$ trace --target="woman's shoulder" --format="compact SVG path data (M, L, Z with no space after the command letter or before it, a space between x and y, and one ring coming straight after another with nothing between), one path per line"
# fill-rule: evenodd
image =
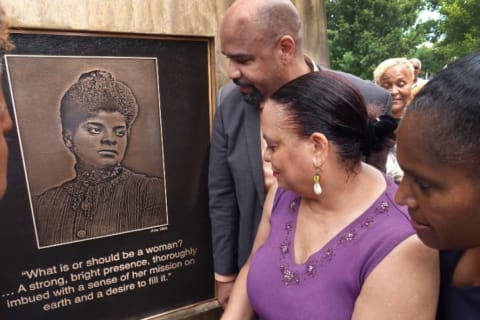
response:
M381 257L387 254L395 247L402 242L413 235L415 231L412 226L407 211L406 207L398 206L394 200L394 196L398 186L389 178L385 177L387 185L385 190L374 202L370 207L357 221L358 228L364 235L364 244L372 257L375 256Z
M394 199L395 193L398 187L396 185L389 177L385 177L387 182L387 186L385 190L362 216L361 218L366 221L371 221L368 224L368 229L373 229L378 241L383 242L397 242L403 240L415 233L408 213L407 207L398 205Z
M395 200L395 194L398 189L398 185L393 181L391 177L385 175L385 178L387 185L385 192L382 195L383 199L387 202L389 206L391 211L397 214L397 218L402 221L409 226L413 231L413 227L411 227L410 218L407 206L397 204Z
M133 181L149 183L161 183L162 179L159 177L147 175L142 173L136 172L130 169L123 167L123 171L122 175L123 179L127 180L131 182Z
M54 197L56 197L61 194L67 194L67 188L73 184L74 184L75 179L73 179L60 183L62 184L51 186L39 193L34 196L34 200L47 199Z

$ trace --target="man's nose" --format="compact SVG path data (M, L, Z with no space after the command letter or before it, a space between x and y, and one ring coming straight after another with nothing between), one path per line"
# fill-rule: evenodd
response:
M233 62L230 60L228 64L228 75L230 79L237 79L241 77L241 73L238 67L237 63Z

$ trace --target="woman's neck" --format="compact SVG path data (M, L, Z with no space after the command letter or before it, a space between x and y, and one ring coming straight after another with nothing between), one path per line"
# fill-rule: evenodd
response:
M86 185L95 185L101 182L112 179L118 176L122 172L123 168L119 165L103 168L94 168L82 166L77 164L75 167L76 175L76 179L82 181Z
M352 213L359 215L369 208L372 203L384 192L386 185L384 176L378 170L367 164L361 162L359 166L352 172L348 172L344 169L339 171L340 175L335 174L325 177L322 195L318 197L306 198L302 200L305 206L313 213L323 213L324 215L330 213L337 216L341 213L346 214Z

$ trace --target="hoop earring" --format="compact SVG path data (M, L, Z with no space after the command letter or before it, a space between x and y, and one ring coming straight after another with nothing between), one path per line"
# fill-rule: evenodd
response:
M319 182L319 175L318 173L313 176L313 183L314 181L313 188L314 192L316 195L320 195L322 192L322 188Z

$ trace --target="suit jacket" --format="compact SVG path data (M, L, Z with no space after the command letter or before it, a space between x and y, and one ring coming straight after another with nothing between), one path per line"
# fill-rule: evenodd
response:
M219 90L213 126L209 165L209 201L212 235L215 273L226 275L236 274L249 256L260 220L265 199L263 165L261 152L259 107L246 102L235 84L229 83ZM370 81L364 80L343 72L339 72L351 81L363 94L368 104L374 104L379 106L387 113L391 113L391 98L388 92Z

